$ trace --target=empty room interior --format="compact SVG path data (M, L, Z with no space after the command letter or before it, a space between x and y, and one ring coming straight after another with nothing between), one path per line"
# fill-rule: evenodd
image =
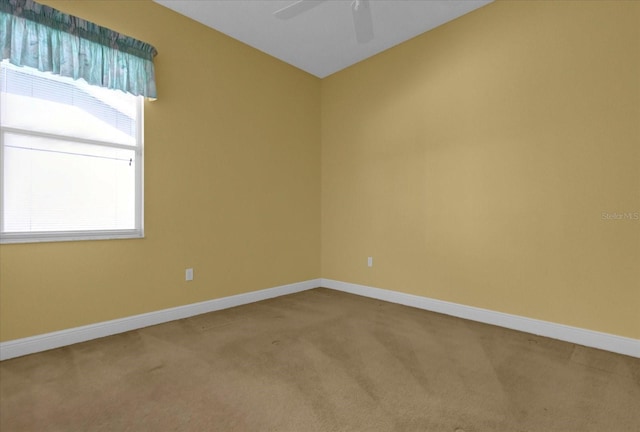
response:
M321 78L151 0L95 1L44 0L39 3L153 45L157 100L144 100L144 238L0 243L0 429L4 431L158 430L285 431L373 430L440 431L631 431L640 429L640 14L640 1L494 1ZM351 1L317 3L301 20L345 2L349 20ZM376 0L368 2L376 25Z

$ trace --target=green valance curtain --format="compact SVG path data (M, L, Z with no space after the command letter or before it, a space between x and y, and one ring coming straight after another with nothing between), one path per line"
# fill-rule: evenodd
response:
M32 67L36 69L77 79L82 78L91 84L123 91L153 99L157 97L156 90L153 59L157 52L153 46L79 18L65 14L57 10L37 3L31 0L0 0L0 60L8 59L14 65Z

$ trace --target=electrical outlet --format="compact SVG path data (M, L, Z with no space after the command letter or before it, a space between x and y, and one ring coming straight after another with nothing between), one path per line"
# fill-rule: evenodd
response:
M368 257L367 263L368 267L372 267L373 265L373 257Z
M188 281L192 281L194 277L194 273L193 268L187 268L185 272L185 280Z

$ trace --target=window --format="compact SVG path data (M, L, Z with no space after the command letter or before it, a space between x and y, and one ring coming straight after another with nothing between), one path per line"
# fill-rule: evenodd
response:
M143 150L142 141L143 119L143 97L87 84L84 80L77 80L25 67L16 67L3 60L0 64L0 238L3 243L67 240L143 237Z

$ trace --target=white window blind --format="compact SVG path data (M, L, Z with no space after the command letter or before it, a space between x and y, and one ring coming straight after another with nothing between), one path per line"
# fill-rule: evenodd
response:
M134 237L142 237L142 98L119 91L92 86L81 80L74 80L24 67L16 67L5 61L0 64L0 104L1 198L0 203L1 241L8 242Z

